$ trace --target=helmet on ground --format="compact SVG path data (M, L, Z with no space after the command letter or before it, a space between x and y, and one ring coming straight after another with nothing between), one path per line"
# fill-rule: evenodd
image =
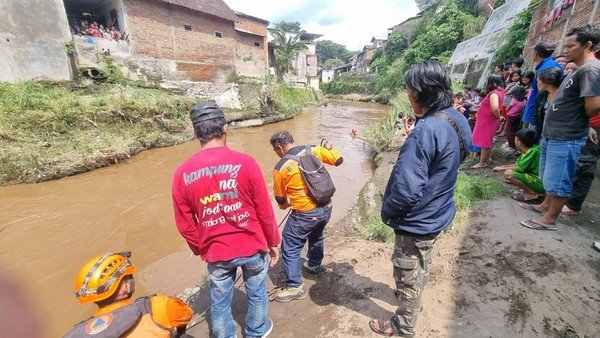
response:
M115 293L120 283L125 276L133 275L135 271L135 267L128 258L131 257L131 252L122 252L120 253L107 253L101 256L96 257L87 262L80 270L75 280L74 287L75 295L79 303L83 304L105 300Z

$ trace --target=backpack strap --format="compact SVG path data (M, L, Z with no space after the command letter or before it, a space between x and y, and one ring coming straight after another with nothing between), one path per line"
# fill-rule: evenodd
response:
M454 129L458 139L460 151L460 162L461 162L465 159L467 154L467 150L463 137L462 137L458 126L455 120L450 117L445 113L442 111L436 111L432 116L441 118L448 122L453 128Z

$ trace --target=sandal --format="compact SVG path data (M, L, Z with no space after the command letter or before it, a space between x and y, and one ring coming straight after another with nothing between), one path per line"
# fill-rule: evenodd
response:
M582 211L580 211L574 210L565 205L562 209L561 212L561 214L569 216L580 216L582 213Z
M381 335L387 336L406 337L414 337L414 334L406 334L400 331L393 325L391 320L378 319L374 319L369 322L369 325L372 331ZM374 325L377 324L377 327Z
M512 199L517 201L522 202L529 204L536 204L540 203L540 197L538 194L535 198L529 199L525 199L525 195L522 193L517 193L519 192L512 194L511 197Z
M546 212L541 211L537 209L536 209L534 204L521 203L517 203L519 206L520 207L526 210L532 211L540 214L544 214Z
M532 219L529 220L520 222L521 225L530 229L537 230L557 231L559 229L554 225L549 225L537 222Z

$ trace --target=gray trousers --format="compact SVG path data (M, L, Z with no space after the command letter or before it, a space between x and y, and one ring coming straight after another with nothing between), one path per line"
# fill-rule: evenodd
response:
M392 319L392 323L396 329L405 334L414 334L414 328L416 327L417 317L422 305L421 297L425 286L429 279L429 267L431 260L432 250L439 233L424 235L414 235L406 233L401 234L397 232L395 238L395 245L392 257L393 269L393 274L396 286L395 293L400 305L396 311L396 315Z

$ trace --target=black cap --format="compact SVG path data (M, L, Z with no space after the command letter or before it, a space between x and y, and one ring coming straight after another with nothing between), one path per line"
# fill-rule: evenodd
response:
M533 49L541 55L540 56L545 58L550 56L553 54L557 47L555 43L544 41L538 43Z
M190 119L194 125L209 120L214 119L225 118L224 114L220 108L216 104L209 102L200 102L194 106L190 112Z

